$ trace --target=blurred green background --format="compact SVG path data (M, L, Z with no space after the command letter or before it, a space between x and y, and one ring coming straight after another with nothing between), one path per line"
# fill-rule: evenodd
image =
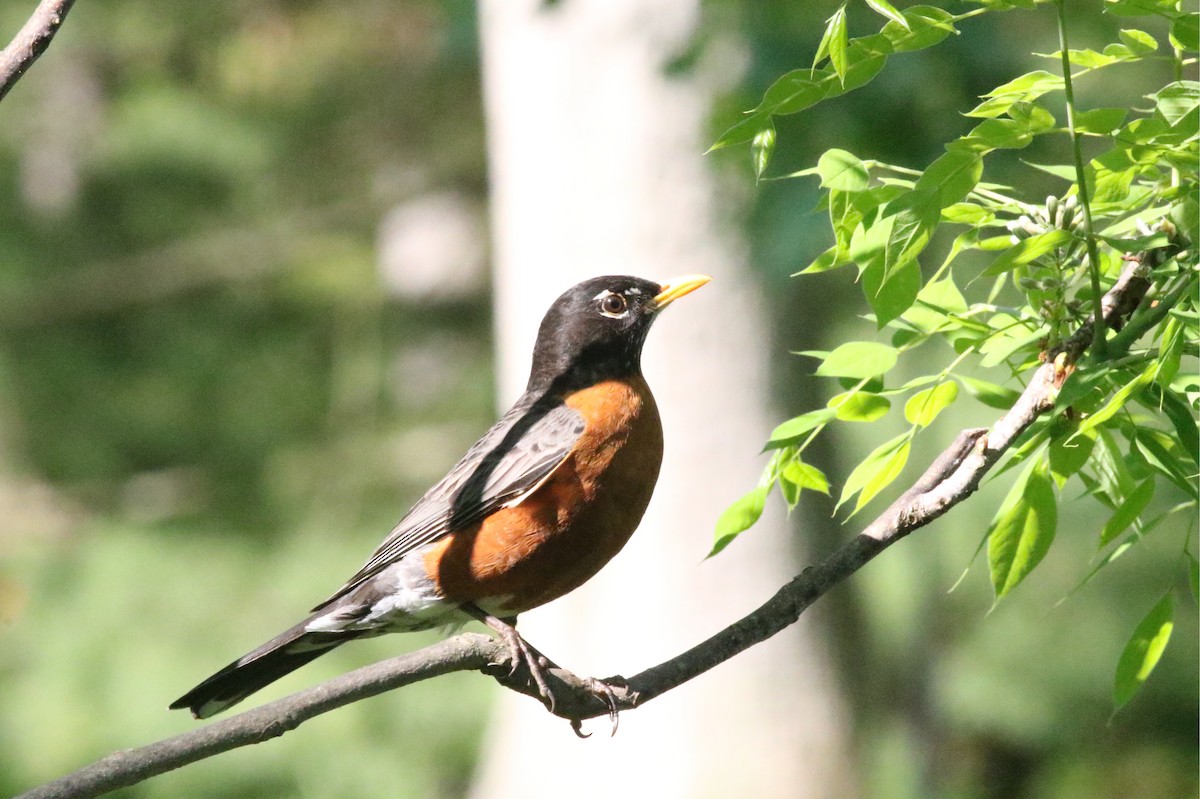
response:
M184 714L165 712L166 703L210 671L283 627L354 569L400 514L494 419L486 255L486 183L475 6L463 0L235 2L119 0L78 4L48 53L0 106L0 796L27 788L111 752L193 727ZM949 595L1005 489L1001 479L948 518L889 552L825 600L853 718L858 769L866 797L1196 797L1197 645L1195 604L1180 591L1174 641L1142 695L1110 720L1112 671L1136 622L1176 580L1185 523L1166 526L1078 593L1102 518L1086 501L1062 509L1059 541L1035 575L993 613L982 567ZM273 743L224 755L121 792L125 796L462 796L469 784L493 683L459 674L345 708ZM878 80L849 97L782 121L773 172L804 168L829 146L920 167L966 126L959 114L978 94L1033 66L1028 52L1056 49L1049 12L994 15L937 49L891 62ZM864 331L851 317L860 299L833 275L787 279L828 244L813 184L793 180L751 187L745 152L710 155L741 204L761 281L774 299L779 405L793 414L826 400L787 351L820 348ZM808 62L834 3L709 1L694 49L734 36L742 51L739 82L712 109L716 133L781 73ZM451 220L455 274L397 275L388 249L427 219ZM364 642L326 656L261 696L275 697L428 640L415 636ZM838 480L885 431L872 426L855 439L825 442L819 463ZM832 505L816 503L797 530L824 552L852 530L827 520ZM939 423L942 434L992 418L988 409L963 403ZM0 38L17 30L34 3L0 0ZM1110 84L1081 87L1081 100L1127 90ZM1112 27L1076 33L1108 42ZM671 68L691 69L690 51ZM926 435L924 460L939 447Z

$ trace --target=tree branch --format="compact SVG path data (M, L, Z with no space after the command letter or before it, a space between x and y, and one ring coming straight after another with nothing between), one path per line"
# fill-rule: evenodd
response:
M49 45L76 0L41 0L34 12L10 43L0 53L0 101L4 98L10 90Z
M610 677L612 692L605 702L585 680L551 664L549 675L556 698L555 714L571 721L576 730L582 720L633 709L705 672L792 625L812 603L896 541L936 519L974 493L984 475L1039 416L1052 408L1059 388L1094 337L1089 320L1041 365L1014 405L988 429L966 429L899 498L861 532L816 566L807 568L756 610L690 650L627 679ZM17 799L60 799L96 796L231 749L276 738L309 719L333 709L405 685L455 671L476 670L490 675L511 689L538 699L538 688L523 666L513 673L508 647L486 636L467 632L410 654L362 668L302 692L157 743L115 753L55 781L29 791ZM1102 317L1108 327L1118 328L1137 307L1150 285L1145 267L1163 262L1163 251L1151 251L1129 261L1113 288L1103 298Z

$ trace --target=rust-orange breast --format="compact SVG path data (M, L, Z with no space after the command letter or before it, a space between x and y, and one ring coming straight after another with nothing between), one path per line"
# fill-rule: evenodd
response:
M583 416L587 426L572 452L543 484L516 505L501 509L470 528L454 532L431 547L424 557L427 571L445 597L462 602L504 599L502 612L508 616L535 607L569 592L590 578L622 548L642 518L657 479L662 455L662 430L657 408L643 377L606 381L567 396L563 402Z

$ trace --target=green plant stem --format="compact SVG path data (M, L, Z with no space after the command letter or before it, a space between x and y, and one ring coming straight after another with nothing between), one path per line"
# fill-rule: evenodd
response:
M1075 123L1075 109L1064 0L1054 0L1056 5L1068 128L1074 161L1079 198L1083 214L1084 236L1088 254L1094 312L1092 357L1101 361L1105 354L1105 338L1106 330L1103 318L1099 255L1094 232L1080 140Z

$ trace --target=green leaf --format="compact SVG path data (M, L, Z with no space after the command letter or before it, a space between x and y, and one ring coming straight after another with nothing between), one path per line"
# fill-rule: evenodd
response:
M760 131L752 138L751 151L756 181L762 176L768 165L776 143L776 131L772 123Z
M1079 112L1076 116L1076 130L1080 132L1091 133L1106 135L1120 127L1124 122L1128 112L1127 108L1108 107Z
M1103 528L1100 538L1100 547L1105 546L1130 527L1145 509L1153 497L1155 486L1155 478L1151 476L1140 483L1129 496L1125 497L1124 501L1118 505L1115 512Z
M1022 102L1013 104L1008 111L1009 117L1023 130L1033 135L1037 135L1054 129L1057 124L1053 115L1035 102Z
M984 95L985 100L965 115L972 117L981 117L986 118L995 117L1007 112L1014 103L1031 101L1052 91L1062 90L1064 85L1061 76L1042 70L1037 70L1025 74L996 88Z
M1140 390L1151 382L1157 369L1157 363L1150 363L1144 371L1117 391L1104 406L1086 418L1081 424L1079 430L1075 435L1080 435L1103 424L1122 409L1132 394Z
M945 207L962 199L976 186L982 174L983 168L982 158L976 153L968 150L949 150L928 166L913 188L920 190L932 190L937 192L940 206Z
M1189 586L1194 600L1200 600L1200 562L1189 552L1186 553L1188 561L1188 576Z
M997 87L983 96L988 97L993 97L1009 95L1016 95L1026 100L1031 99L1049 92L1063 89L1064 83L1062 76L1043 70L1034 70Z
M1048 551L1056 533L1057 511L1053 488L1041 468L1029 472L1023 486L1019 480L1002 505L990 528L988 548L989 565L996 599L998 601L1020 583L1040 562Z
M878 493L897 477L903 469L909 453L911 439L907 432L886 442L875 449L860 463L852 471L843 487L837 506L839 508L855 494L859 494L854 511L855 514Z
M850 152L838 149L832 149L825 152L818 161L817 169L821 177L821 185L832 190L851 192L857 192L868 188L869 174L864 163Z
M1009 410L1021 394L1015 390L982 380L958 374L957 378L972 396L985 405L1002 410Z
M995 149L1020 149L1025 147L1033 140L1033 135L1019 123L1010 119L988 119L975 127L971 132L952 143L952 147L981 153L985 153Z
M852 391L839 394L829 400L828 407L836 410L836 415L839 420L854 422L871 422L886 415L892 404L886 397L868 391Z
M881 70L886 62L887 56L893 51L889 39L881 34L873 35L850 40L847 55L847 68L842 78L842 88L846 92L856 89L872 80Z
M710 152L730 146L741 144L752 141L761 130L772 125L769 113L755 113L745 117L726 130L708 150Z
M1068 245L1075 239L1070 230L1054 229L1020 241L1006 250L990 264L983 274L989 276L1000 275L1017 267L1028 264L1058 248Z
M944 409L954 402L958 395L958 384L953 382L944 382L934 387L916 393L905 403L905 418L910 424L928 427L940 413Z
M863 220L866 212L857 201L861 199L863 193L830 189L828 195L829 217L839 255L839 260L846 260L850 258L850 246L856 230Z
M921 273L919 265L914 259L894 270L890 275L886 273L883 259L877 259L864 270L862 276L862 283L864 294L875 315L877 326L881 329L889 322L898 317L910 308L921 290Z
M897 22L888 22L880 32L890 41L894 52L906 52L927 48L940 42L955 31L953 15L942 9L925 5L919 5L905 9L901 12L906 24L902 25Z
M909 24L905 16L895 9L890 3L885 0L866 0L867 4L874 10L888 19L897 23L907 29Z
M981 226L989 224L995 219L995 212L971 202L960 202L941 209L942 220L951 223L975 226Z
M848 66L848 58L847 53L848 39L845 4L842 4L828 21L829 38L828 43L828 51L831 65L840 80L844 81Z
M793 418L778 425L771 433L766 448L771 449L776 449L795 442L799 438L821 425L826 424L836 418L836 412L832 409L827 408L809 412Z
M816 467L798 460L793 460L782 470L781 477L802 489L813 490L828 495L829 491L828 480L822 471Z
M884 284L888 281L896 270L915 259L927 245L934 230L940 221L941 206L938 191L921 188L916 188L893 201L886 206L884 213L895 217L885 246L884 269Z
M743 532L752 526L761 517L770 486L764 485L758 487L741 497L724 511L717 521L713 545L706 558L718 554Z
M1135 450L1142 456L1149 465L1169 479L1185 493L1200 502L1200 496L1194 476L1195 453L1190 453L1184 457L1175 452L1180 448L1173 437L1152 428L1137 428L1131 441L1131 452Z
M884 374L894 367L898 358L898 351L893 347L875 342L854 341L843 344L833 350L816 370L817 376L842 377L861 379Z
M1079 471L1087 462L1091 455L1095 442L1095 433L1089 433L1077 438L1070 438L1064 435L1056 437L1052 440L1048 449L1049 466L1051 475L1061 488L1070 476Z
M839 247L834 246L821 253L808 267L792 275L793 277L806 274L816 274L845 266L852 262L848 260L839 260L838 255Z
M1127 17L1144 16L1156 14L1163 15L1169 14L1174 11L1175 0L1106 0L1104 12L1116 16Z
M1195 81L1177 81L1160 90L1153 97L1156 101L1157 109L1173 128L1186 116L1196 110L1200 102L1200 84Z
M1158 663L1170 639L1173 629L1174 602L1171 594L1167 593L1150 611L1138 625L1121 655L1117 666L1114 683L1114 708L1119 709L1135 696Z
M1137 29L1121 29L1118 34L1120 39L1130 50L1134 55L1146 55L1158 50L1158 42L1152 35Z
M1172 21L1169 35L1172 45L1182 50L1195 52L1200 50L1200 17L1192 13L1180 15Z
M835 83L828 80L834 73L824 69L802 69L789 72L777 79L765 93L763 99L756 110L757 114L768 115L775 114L784 115L796 113L824 99L835 87Z

